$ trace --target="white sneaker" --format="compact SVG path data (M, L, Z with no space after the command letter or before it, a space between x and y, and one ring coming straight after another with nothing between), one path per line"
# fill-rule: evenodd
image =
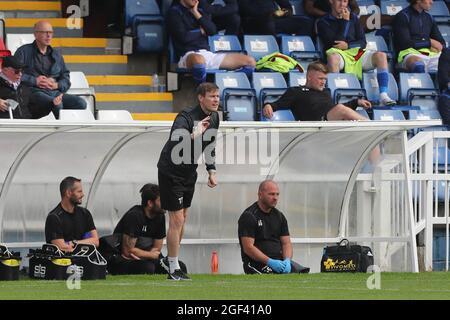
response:
M391 99L388 95L387 93L383 92L384 93L380 93L380 105L383 106L391 106L396 105L396 101Z

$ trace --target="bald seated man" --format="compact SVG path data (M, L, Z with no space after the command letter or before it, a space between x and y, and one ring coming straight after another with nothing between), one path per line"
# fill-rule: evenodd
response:
M66 66L62 55L50 45L53 37L54 32L51 24L47 21L38 21L34 26L34 34L35 40L33 43L24 45L18 48L15 54L26 66L23 71L22 82L32 88L31 89L30 103L29 108L33 118L37 119L47 115L51 112L58 118L60 109L86 109L86 103L80 96L71 95L66 93L69 89L71 85L69 74L70 73Z
M244 271L247 274L265 274L276 273L280 274L289 273L309 273L310 269L292 261L293 251L287 221L282 212L275 208L278 201L280 192L277 183L271 180L265 180L260 184L258 192L258 200L244 211L238 221L238 232Z

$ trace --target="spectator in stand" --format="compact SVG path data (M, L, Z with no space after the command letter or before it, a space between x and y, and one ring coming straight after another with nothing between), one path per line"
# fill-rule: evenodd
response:
M331 6L331 12L320 19L317 24L319 37L323 43L323 47L327 56L329 72L338 72L342 70L346 73L354 73L361 81L362 75L362 71L377 69L377 77L380 93L380 105L394 105L396 102L387 95L389 79L387 57L384 52L374 51L365 49L366 45L365 35L360 24L357 16L348 10L348 0L330 0Z
M167 14L167 25L169 34L173 41L174 48L177 54L180 58L178 65L181 68L186 68L192 70L193 79L198 83L202 83L206 81L206 69L223 69L241 71L249 75L253 72L256 63L253 57L238 53L213 53L209 51L208 36L216 34L217 30L216 25L212 22L210 14L204 10L199 5L199 0L180 0L179 3L172 5Z
M10 118L9 109L11 101L5 101L8 99L13 100L19 104L12 110L13 118L26 119L32 117L28 109L28 104L30 93L30 88L21 84L21 78L23 70L25 66L17 57L11 56L3 58L2 68L0 74L0 118Z
M305 13L313 17L318 18L322 17L331 12L330 0L304 0L303 3ZM349 8L351 12L357 15L359 15L359 7L356 0L349 0Z
M450 48L444 48L441 55L440 54L438 69L438 78L439 86L441 93L439 98L438 107L440 113L444 124L450 125Z
M35 42L24 45L18 48L15 54L26 66L22 76L22 81L27 85L31 87L31 94L29 107L33 118L39 118L47 115L52 111L57 119L59 118L59 109L86 109L86 103L82 98L72 95L66 93L71 85L69 75L70 73L65 64L62 55L57 51L52 48L50 44L53 37L53 29L51 24L46 21L38 21L34 27Z
M421 73L424 72L436 72L441 51L445 46L445 42L433 18L427 11L431 9L434 0L409 0L410 5L395 15L393 24L394 44L398 57L397 61L405 69L411 72Z
M243 29L246 34L276 35L280 33L302 35L312 36L314 28L314 21L312 18L305 16L292 16L292 7L289 0L240 0L239 2Z
M241 22L237 0L224 0L224 5L218 4L214 4L214 0L200 0L200 4L199 6L212 16L212 21L216 26L218 30L225 30L225 35L239 35L240 31L240 26Z

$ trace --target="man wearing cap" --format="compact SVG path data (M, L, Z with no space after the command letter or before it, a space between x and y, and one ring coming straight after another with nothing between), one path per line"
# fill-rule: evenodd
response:
M10 118L9 108L12 108L12 112L13 118L20 119L27 118L31 118L31 115L28 109L28 105L30 93L30 89L28 87L21 85L21 79L22 71L25 66L17 57L11 56L3 57L2 69L0 73L0 118ZM16 107L11 100L13 100L19 104Z
M31 87L30 108L33 118L39 118L48 115L51 111L58 118L60 109L86 109L86 103L82 98L72 95L66 93L69 89L71 85L69 76L70 72L66 67L64 60L61 54L52 48L50 44L53 36L53 29L51 24L46 21L38 21L34 27L35 42L24 45L18 48L15 54L18 57L26 64L22 77L22 81L27 85Z

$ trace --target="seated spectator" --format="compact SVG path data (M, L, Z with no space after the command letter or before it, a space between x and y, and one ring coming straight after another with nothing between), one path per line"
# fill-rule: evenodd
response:
M368 101L363 99L356 99L343 104L334 105L329 91L324 91L327 78L327 69L325 65L320 62L314 62L308 65L305 86L294 87L290 87L277 101L264 104L263 113L266 118L272 118L274 111L281 109L290 109L296 120L307 121L336 120L369 120L353 110L360 106L366 108L370 108L372 104Z
M258 201L254 203L243 212L238 222L238 232L244 271L247 274L286 273L308 273L310 269L299 264L292 260L293 254L293 250L290 238L288 223L282 212L275 208L277 204L279 196L279 187L274 181L266 180L260 184L258 192Z
M92 244L98 247L99 243L98 235L91 213L86 208L80 207L84 195L80 179L70 176L63 179L60 186L61 201L56 208L51 211L48 215L45 224L45 230L46 242L55 245L61 250L67 252L72 252L77 243L84 244Z
M442 118L443 123L446 125L450 125L450 48L444 48L441 55L440 55L438 67L438 77L439 87L441 92L438 103L438 108Z
M276 35L280 33L301 35L312 36L314 28L314 20L306 16L292 16L292 7L288 0L240 0L239 2L242 24L244 33L249 34Z
M329 72L338 72L343 70L347 73L353 73L361 80L363 71L369 70L377 68L377 77L380 94L380 105L393 105L397 103L388 96L388 80L389 82L387 57L384 52L376 52L371 50L365 49L366 45L365 35L362 29L357 16L348 10L348 0L330 0L332 11L323 17L318 21L318 33L327 56Z
M108 271L112 274L143 274L166 273L167 271L161 267L159 261L162 257L161 251L163 245L163 241L166 236L165 215L165 210L161 209L159 190L158 186L150 183L145 185L140 189L141 197L141 205L136 205L126 212L120 220L114 230L114 235L117 235L120 242L120 247L121 255L108 261ZM168 269L167 265L161 265Z
M313 17L318 18L322 17L331 12L330 0L304 0L303 3L305 13ZM349 6L350 12L359 15L359 7L356 0L349 0Z
M34 27L35 42L24 45L18 48L15 54L26 65L22 77L22 81L27 85L31 87L30 103L29 108L33 118L39 118L47 115L52 111L57 119L58 118L60 109L86 109L86 103L82 98L72 95L66 93L71 86L69 75L70 73L65 64L62 55L50 46L53 35L53 29L51 24L46 21L38 21Z
M12 112L14 118L21 119L31 118L31 115L28 109L28 104L30 92L30 89L21 83L21 79L22 71L25 66L19 59L13 56L3 57L2 69L0 73L0 118L10 118L9 109L9 104L5 99L11 99L18 103L17 107Z
M426 11L432 8L433 0L409 0L410 5L395 15L393 25L393 40L395 49L398 54L397 60L401 67L411 72L421 73L422 72L436 72L437 70L439 56L442 50L445 46L445 42L432 16Z
M212 16L212 21L216 26L218 30L225 30L225 35L239 35L241 22L237 0L224 0L225 5L213 4L215 0L200 0L199 6Z
M253 57L238 53L232 53L228 54L220 53L213 53L209 51L208 36L216 34L217 30L215 25L212 21L210 15L199 6L199 0L180 0L179 3L172 5L167 15L167 23L168 31L173 41L174 48L177 54L180 58L178 65L181 68L187 68L192 70L193 79L198 83L206 82L206 69L222 69L233 70L237 69L248 74L252 73L256 63Z

